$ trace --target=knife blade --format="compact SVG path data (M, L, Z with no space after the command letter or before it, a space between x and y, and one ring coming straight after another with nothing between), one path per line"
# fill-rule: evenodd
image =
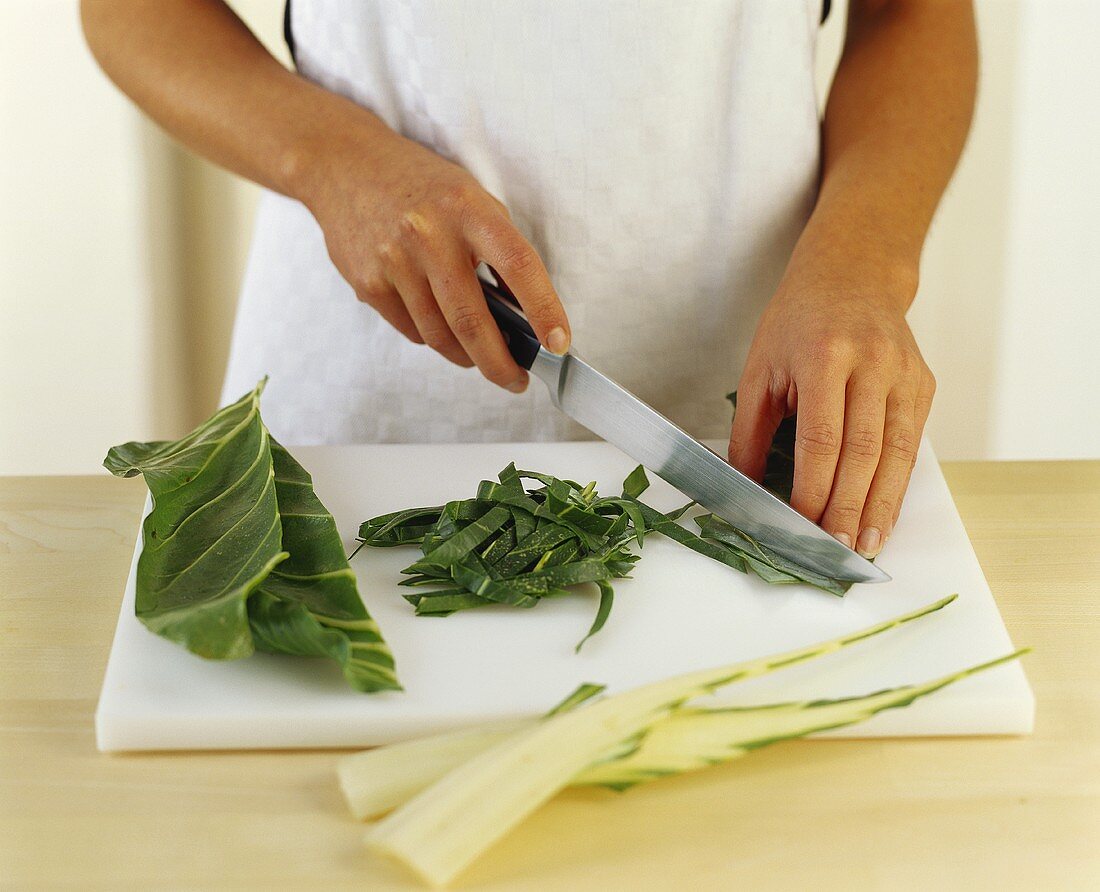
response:
M854 582L886 582L892 577L844 545L642 401L579 357L573 350L559 356L543 348L509 292L503 286L480 279L488 305L515 361L545 383L555 406L595 434L614 445L693 500L774 551L804 567L831 578Z

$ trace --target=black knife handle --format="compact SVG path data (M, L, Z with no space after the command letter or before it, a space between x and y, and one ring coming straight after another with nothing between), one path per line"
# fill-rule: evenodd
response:
M541 346L528 321L520 313L515 299L503 284L493 284L478 276L490 311L504 338L507 347L516 363L529 371Z

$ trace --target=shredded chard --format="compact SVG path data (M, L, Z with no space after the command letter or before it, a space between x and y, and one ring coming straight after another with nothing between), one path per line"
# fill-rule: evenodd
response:
M367 547L419 546L423 557L402 571L407 577L399 584L412 590L404 596L418 615L445 616L458 611L497 603L530 609L544 598L565 595L570 587L588 583L599 589L599 603L595 619L577 649L606 624L614 599L613 580L626 578L641 556L630 549L634 543L640 548L649 532L659 533L703 555L742 572L752 572L770 584L805 583L842 597L851 583L820 576L784 558L711 513L695 516L698 534L678 522L694 503L665 514L639 500L650 484L642 465L626 476L619 496L600 496L593 481L587 485L541 473L517 469L513 462L501 471L496 481L482 480L474 497L439 506L411 508L366 520L359 528L359 541Z

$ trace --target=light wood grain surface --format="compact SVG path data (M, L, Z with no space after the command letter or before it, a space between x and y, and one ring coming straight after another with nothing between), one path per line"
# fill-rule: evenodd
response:
M776 745L730 765L646 785L625 794L568 790L538 812L465 873L456 887L491 890L968 889L1100 889L1100 463L948 463L947 478L1015 643L1035 648L1026 665L1038 700L1037 731L1028 738L913 740L807 741ZM92 722L144 493L141 481L83 478L0 478L0 888L300 888L396 890L418 888L398 867L372 859L360 844L362 829L347 814L334 780L335 751L104 756L95 752Z

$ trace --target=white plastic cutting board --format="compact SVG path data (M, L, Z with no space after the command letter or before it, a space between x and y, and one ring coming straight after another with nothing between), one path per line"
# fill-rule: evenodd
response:
M495 606L440 617L416 617L401 595L399 570L415 560L416 548L363 549L353 562L362 595L395 654L404 692L364 695L348 688L334 662L259 654L235 662L207 662L146 630L134 617L134 577L131 569L96 717L97 739L100 750L344 747L378 744L488 719L542 713L583 682L605 682L612 693L682 672L777 652L847 633L958 592L959 600L934 615L823 658L727 689L715 701L751 703L852 695L930 678L1009 652L1012 646L933 454L924 444L900 522L879 563L895 578L888 584L855 586L843 600L804 586L772 586L704 558L655 534L648 538L632 579L617 581L615 603L608 624L575 655L573 649L592 621L598 599L593 591L546 601L529 610ZM595 478L602 492L615 493L635 463L606 442L533 444L379 445L298 448L292 451L313 474L317 492L335 517L350 549L360 520L389 511L472 496L479 480L492 477L508 463L586 482ZM974 676L903 709L882 713L866 723L832 733L842 736L1017 734L1032 730L1034 700L1021 666L1014 662ZM652 474L653 488L642 498L667 511L686 500Z

